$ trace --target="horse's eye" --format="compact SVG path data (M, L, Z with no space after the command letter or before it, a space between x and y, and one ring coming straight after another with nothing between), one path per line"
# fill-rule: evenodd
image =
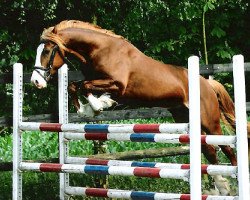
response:
M49 50L45 49L43 50L43 54L47 55L51 52Z

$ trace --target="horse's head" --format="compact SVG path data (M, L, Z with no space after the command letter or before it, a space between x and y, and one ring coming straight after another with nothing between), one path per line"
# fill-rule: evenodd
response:
M64 52L63 52L59 49L58 45L53 42L49 41L47 41L40 44L37 49L36 61L35 62L35 68L32 74L31 78L31 82L39 89L47 87L47 83L51 78L63 64L64 62Z

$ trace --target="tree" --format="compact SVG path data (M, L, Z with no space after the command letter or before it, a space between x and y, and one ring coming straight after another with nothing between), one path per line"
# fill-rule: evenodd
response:
M249 35L250 31L249 12L248 0L233 1L216 0L188 1L190 0L177 1L149 0L140 1L136 0L113 0L109 1L101 0L61 1L29 0L2 0L0 6L0 73L12 71L12 65L16 62L24 63L25 71L31 71L35 58L36 48L39 43L39 38L43 29L52 26L65 19L75 19L97 23L101 27L112 30L116 33L124 36L143 52L152 57L166 63L170 63L180 65L186 65L187 58L193 54L200 55L202 63L216 63L231 62L232 55L240 53L244 55L247 62L250 58L250 40ZM7 92L6 86L0 86L4 88L2 99ZM204 40L207 48L204 51ZM35 92L30 88L30 94ZM29 103L34 105L34 99ZM27 108L27 112L32 111ZM36 111L41 108L37 107ZM47 110L48 106L43 109Z

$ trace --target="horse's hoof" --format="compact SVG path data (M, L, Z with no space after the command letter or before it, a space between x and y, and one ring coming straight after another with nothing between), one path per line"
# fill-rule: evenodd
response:
M113 106L113 105L117 105L118 103L109 97L111 96L107 94L104 94L102 95L98 98L101 102L104 109L105 108L109 108Z
M228 180L220 175L215 175L217 176L213 176L215 183L215 185L221 195L224 196L230 195L231 190L230 189L230 185Z
M211 189L209 190L205 190L202 192L206 195L210 195L219 196L220 194L218 190L219 189Z
M77 114L82 117L94 117L96 115L95 111L94 111L89 103L85 104L82 104L80 100L79 102L80 106L80 109L77 110Z

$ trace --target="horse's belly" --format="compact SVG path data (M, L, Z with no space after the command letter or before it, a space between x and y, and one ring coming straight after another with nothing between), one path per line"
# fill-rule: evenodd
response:
M182 100L183 99L177 98L171 98L157 99L151 98L131 97L129 98L123 97L117 99L118 103L121 104L126 105L132 107L158 107L171 108L180 106L184 104Z

